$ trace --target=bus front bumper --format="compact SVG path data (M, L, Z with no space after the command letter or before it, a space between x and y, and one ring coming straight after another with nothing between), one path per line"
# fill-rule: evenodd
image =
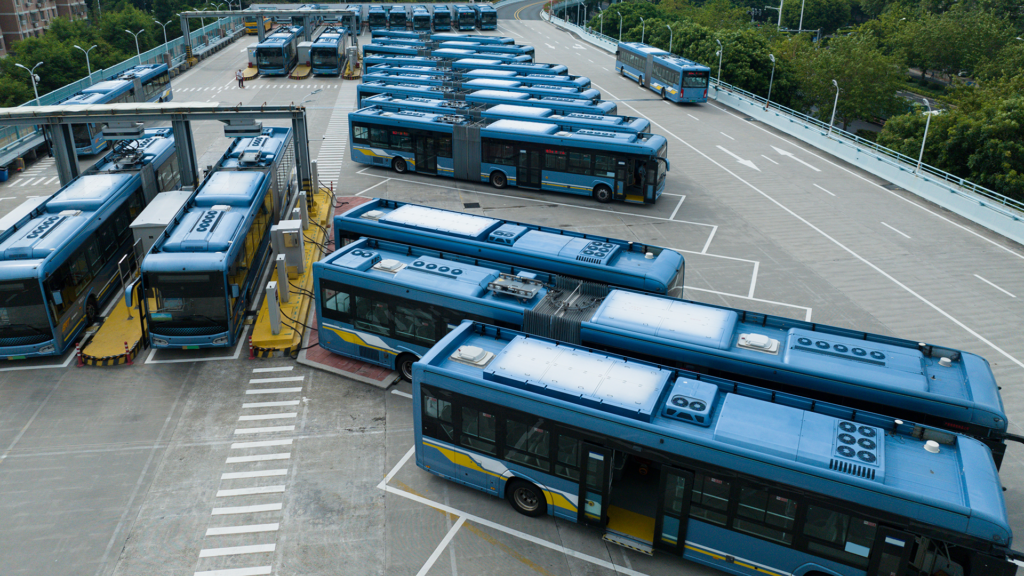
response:
M175 349L186 350L210 348L219 348L229 346L231 341L230 333L226 331L217 334L198 336L170 336L154 333L150 333L150 343L153 348L162 349Z

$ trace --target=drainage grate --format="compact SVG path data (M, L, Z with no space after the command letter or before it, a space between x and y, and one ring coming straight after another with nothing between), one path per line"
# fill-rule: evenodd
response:
M897 190L901 190L901 188L897 185L890 183L882 185L882 187L888 190L894 191Z
M471 208L480 208L480 204L476 202L467 202L469 203L464 203L464 208L468 209Z

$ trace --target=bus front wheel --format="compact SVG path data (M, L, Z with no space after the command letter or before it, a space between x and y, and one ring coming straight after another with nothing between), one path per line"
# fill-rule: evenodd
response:
M509 485L506 489L506 496L513 508L518 512L527 516L535 517L540 516L546 513L546 503L543 493L534 484L521 480L515 479L510 481Z
M396 157L393 161L393 169L398 173L403 174L407 172L407 164L404 158Z
M612 201L612 192L610 188L605 185L600 185L595 188L593 193L593 197L600 203L608 203Z
M396 366L402 378L408 382L412 382L413 374L413 364L419 359L411 354L402 354L396 361Z
M87 322L90 324L95 321L98 314L98 308L96 300L94 297L90 296L87 301L85 307L85 313L87 318Z
M504 189L507 185L507 177L502 171L496 171L491 174L490 178L490 182L494 187L498 189Z

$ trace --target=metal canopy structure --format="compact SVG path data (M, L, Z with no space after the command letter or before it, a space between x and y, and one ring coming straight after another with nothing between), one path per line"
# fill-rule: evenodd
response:
M0 108L0 125L42 125L51 138L61 186L65 186L80 174L72 130L72 125L87 123L102 124L106 123L129 124L137 122L171 122L180 169L182 186L197 186L199 181L191 121L219 121L236 125L271 119L291 119L294 137L297 175L301 188L311 197L315 187L311 174L306 109L300 105L241 105L231 106L218 103L197 102L140 104L134 103L79 106L55 106Z
M306 41L312 41L312 31L310 26L311 18L317 16L337 16L350 18L348 29L355 44L355 14L351 10L343 9L317 9L317 10L249 8L241 11L209 10L205 11L186 11L179 14L182 30L184 35L186 54L191 55L192 48L189 34L188 19L193 18L231 18L256 16L258 41L264 42L266 34L264 27L265 17L269 16L290 18L303 17L304 37Z

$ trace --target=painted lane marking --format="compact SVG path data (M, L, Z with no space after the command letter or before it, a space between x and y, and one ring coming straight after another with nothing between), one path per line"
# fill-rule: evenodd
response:
M289 371L293 370L293 366L285 366L283 367L259 368L253 370L254 373L276 372L283 371Z
M256 402L250 403L243 403L242 408L280 407L287 406L294 406L299 404L300 400L291 400L287 401Z
M752 161L746 160L733 153L720 145L716 145L716 147L732 157L737 160L737 162L748 167L760 172L760 171Z
M218 548L206 549L200 550L199 558L259 553L263 553L274 552L276 548L276 544L263 544L259 545L254 545Z
M266 504L245 506L213 508L212 515L223 515L242 514L278 511L282 510L283 503L274 503L270 504Z
M456 523L452 527L438 545L417 574L417 576L425 576L429 571L438 558L465 522L465 517L460 517Z
M260 567L252 567L205 571L196 571L193 576L260 576L272 574L272 566L262 566Z
M823 191L834 197L836 197L836 195L828 190L820 186L815 183L814 186Z
M297 413L293 412L291 413L278 413L254 415L244 415L239 417L238 421L244 421L267 420L274 419L297 418Z
M287 475L287 469L276 469L272 470L266 470L242 472L222 473L221 480L241 479L248 478L266 477L283 476Z
M290 459L290 452L286 452L284 453L279 453L256 455L252 455L232 457L228 457L225 462L227 464L246 463L266 461L283 460Z
M227 497L278 493L282 493L286 490L284 485L273 485L271 486L265 486L235 489L220 490L216 493L216 497Z
M288 377L260 378L249 379L250 384L266 383L285 382L301 381L304 380L305 376L292 376Z
M723 132L721 132L719 133L726 137L730 139L730 140L734 140L736 139Z
M288 425L286 426L250 428L242 428L234 430L234 434L259 434L266 433L285 432L294 431L296 425Z
M392 390L391 393L405 398L411 399L414 397L410 394L399 390Z
M295 387L293 388L278 388L256 389L251 389L246 391L246 395L268 394L289 393L301 392L302 388L300 387Z
M242 449L277 446L291 445L294 439L280 439L261 441L232 443L230 447L232 449Z
M210 528L206 531L206 536L227 535L275 531L279 530L279 523L273 523L269 524L264 524L226 527Z
M975 277L996 289L1011 297L1012 298L1016 298L1016 296L984 278L976 274L974 274Z
M821 170L798 158L793 154L787 151L774 146L771 146L775 151L781 155L788 157L796 161L817 172L820 172Z
M679 200L677 204L669 218L671 220L673 220L680 209L686 197L685 195L682 195Z
M779 163L768 157L762 154L761 156L774 164L778 165Z
M912 238L911 237L890 225L884 222L881 222L882 225L885 226L891 230L903 236L908 239Z

